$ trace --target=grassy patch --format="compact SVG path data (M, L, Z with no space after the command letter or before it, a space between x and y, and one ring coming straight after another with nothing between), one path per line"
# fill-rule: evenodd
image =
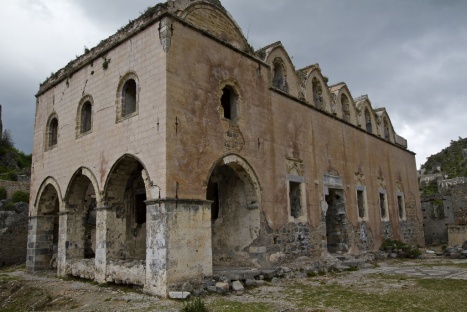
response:
M314 307L333 309L341 311L464 311L467 304L467 300L465 296L467 292L467 283L462 280L409 278L403 276L375 274L366 278L375 280L371 286L363 286L357 285L349 287L336 284L323 284L317 287L306 285L298 285L288 288L287 301L296 302L297 306L304 309Z
M272 304L261 302L247 302L249 303L242 302L238 302L230 301L223 299L219 298L214 301L207 306L210 311L221 312L225 311L226 312L242 312L246 311L251 312L266 312L275 311L274 307Z

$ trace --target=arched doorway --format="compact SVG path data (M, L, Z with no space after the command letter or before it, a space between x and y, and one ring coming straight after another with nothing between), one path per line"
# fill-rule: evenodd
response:
M258 238L260 230L260 191L258 181L252 169L244 160L235 155L231 155L224 158L216 164L212 171L208 183L207 188L206 199L212 201L211 208L212 238L212 254L214 267L250 267L256 265L248 253L248 247Z
M111 217L107 219L107 227L108 231L107 242L107 252L109 259L125 259L146 260L146 189L142 174L144 167L138 159L130 155L126 155L116 162L109 175L105 195L105 201L111 212Z
M76 172L71 181L65 199L66 207L69 213L68 215L67 228L73 231L67 231L67 239L68 243L67 254L67 258L88 259L95 258L96 246L96 193L95 187L89 176L93 177L89 170L82 168Z
M34 234L28 239L35 244L33 248L28 248L28 261L27 265L29 269L33 271L57 268L57 258L59 238L59 222L60 198L58 187L54 179L49 178L44 183L39 190L36 202L37 211L37 215L30 218L29 224L30 232Z

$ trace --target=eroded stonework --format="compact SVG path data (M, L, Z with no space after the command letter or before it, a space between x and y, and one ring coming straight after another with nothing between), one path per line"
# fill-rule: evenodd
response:
M255 52L250 47L238 26L218 1L195 1L175 0L150 8L139 18L59 71L42 84L37 96L27 266L32 271L45 269L54 263L60 276L73 275L103 283L139 284L148 293L166 297L171 290L178 290L187 281L199 283L215 271L234 269L268 270L302 256L318 258L332 253L353 254L377 250L386 237L423 245L415 156L407 148L406 141L395 133L385 108L374 110L368 96L353 98L345 83L329 86L317 63L297 71L282 44L277 42Z

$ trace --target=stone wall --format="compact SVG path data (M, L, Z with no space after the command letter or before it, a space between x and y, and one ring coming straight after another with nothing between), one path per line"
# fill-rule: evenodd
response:
M454 217L454 225L467 225L467 184L458 184L452 186L451 189L452 206Z
M467 240L467 225L452 225L448 227L449 245L450 246L462 246Z
M2 209L0 206L0 267L4 266L13 265L24 264L26 260L26 249L28 229L27 204L23 203L19 203L14 206L15 207L14 211L1 211Z
M29 192L30 185L30 181L14 181L0 180L0 187L4 187L6 189L7 193L7 198L11 198L12 194L17 191L20 191Z

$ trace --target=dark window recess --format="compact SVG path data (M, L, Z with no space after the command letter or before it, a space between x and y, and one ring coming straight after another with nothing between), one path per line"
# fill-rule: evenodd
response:
M135 112L136 110L137 89L135 80L131 79L125 82L122 92L123 100L123 116L126 116L131 114Z
M136 194L135 197L135 219L137 224L141 225L145 223L146 223L146 202L145 204L146 198L146 194Z
M81 113L81 133L85 133L91 130L92 107L92 104L89 102L87 102L82 106Z
M211 205L211 220L214 221L218 219L219 217L220 204L219 201L219 188L218 183L210 182L209 183L207 189L207 200L214 201Z
M49 146L53 146L57 144L58 138L58 121L55 117L50 123L49 130Z
M404 216L404 212L403 203L402 198L403 200L402 196L397 196L398 205L399 217L402 219Z
M387 216L386 217L385 199L385 195L384 193L380 193L379 196L380 202L381 218L386 218Z
M365 115L366 131L370 133L374 132L372 130L372 126L371 117L370 113L368 109L366 109L365 111Z
M366 217L365 216L365 212L364 195L364 191L360 190L357 190L357 200L359 217L362 218Z
M231 95L232 91L228 88L224 88L223 91L223 93L221 99L221 103L224 113L224 118L229 119L229 120L232 119L232 94Z
M301 196L300 183L294 182L289 181L289 196L290 204L291 216L295 218L299 218L301 215L302 210L301 203Z

